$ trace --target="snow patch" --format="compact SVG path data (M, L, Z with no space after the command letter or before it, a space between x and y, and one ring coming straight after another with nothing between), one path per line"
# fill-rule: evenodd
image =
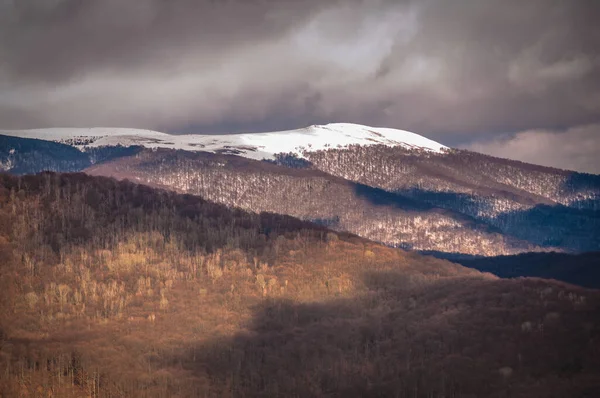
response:
M342 123L333 123L325 125L315 125L295 130L259 133L249 133L222 135L174 135L148 130L117 128L57 128L11 131L0 131L0 134L26 138L32 138L68 144L83 150L89 147L116 146L128 146L137 145L149 148L163 148L233 154L254 159L273 159L276 153L293 153L300 157L304 157L303 153L335 148L343 148L353 145L383 145L423 150L438 153L448 148L443 145L419 135L408 131L386 128L377 128L354 124Z

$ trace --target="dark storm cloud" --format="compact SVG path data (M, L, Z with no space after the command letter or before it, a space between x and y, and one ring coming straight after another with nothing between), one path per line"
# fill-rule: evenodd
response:
M4 47L11 60L7 63L8 71L17 77L50 81L69 79L81 73L109 68L116 73L134 68L155 72L175 66L181 57L192 56L211 58L240 47L250 46L277 36L290 28L291 15L302 18L303 9L296 6L290 1L267 2L261 1L181 1L147 0L133 1L111 0L64 0L60 1L20 0L4 6ZM200 67L203 60L196 59L193 67ZM278 15L277 7L286 12Z
M232 125L242 130L259 130L275 126L289 128L320 122L342 121L409 129L452 145L476 135L542 129L566 129L600 122L600 7L595 0L462 1L307 0L135 0L0 0L0 127L17 128L60 126L131 126L176 131L221 131Z

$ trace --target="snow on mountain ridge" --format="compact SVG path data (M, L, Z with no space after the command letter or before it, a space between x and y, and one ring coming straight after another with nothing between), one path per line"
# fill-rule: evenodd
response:
M384 145L418 149L439 153L447 147L417 134L406 131L387 128L378 128L346 123L332 123L325 125L315 125L295 130L259 133L248 133L217 135L202 135L198 134L182 135L173 135L155 131L121 128L58 128L12 131L0 131L0 134L28 138L32 138L63 143L80 148L123 145L122 146L138 145L150 148L163 148L228 153L255 159L272 159L276 153L293 153L302 158L304 152L316 151L331 148L342 148L351 145Z

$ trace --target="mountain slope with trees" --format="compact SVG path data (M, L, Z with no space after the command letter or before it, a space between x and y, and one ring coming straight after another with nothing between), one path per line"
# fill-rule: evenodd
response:
M38 139L23 138L3 135L0 134L0 171L8 172L16 175L33 174L45 171L68 172L75 172L80 171L92 165L120 157L133 155L142 147L131 146L127 147L119 146L109 146L94 148L87 148L83 151L71 145Z
M502 280L449 262L388 247L285 216L249 213L188 196L98 176L48 174L20 177L0 175L0 393L7 396L259 396L389 396L410 397L451 396L597 396L600 368L600 293L562 283L535 279Z
M352 232L387 244L416 249L482 255L514 254L527 251L558 250L578 252L599 250L600 243L600 177L541 167L458 150L441 153L373 145L305 152L306 159L283 153L270 162L280 167L259 167L249 159L225 157L213 162L204 159L217 159L218 155L167 150L145 151L136 158L129 158L91 168L88 172L126 178L205 196L217 201L255 211L270 210L310 220L325 220L331 227ZM391 205L399 215L379 214L385 205ZM369 201L370 205L356 205L356 200ZM327 189L319 187L326 182Z
M431 150L382 145L378 141L368 145L349 145L339 148L323 144L324 150L311 149L308 144L312 136L309 131L299 130L294 133L295 140L306 138L307 144L301 152L275 154L268 162L280 167L261 166L245 158L198 152L206 147L198 146L176 155L164 155L175 151L101 145L98 142L139 142L145 145L175 145L178 141L167 134L156 133L160 143L149 136L141 140L136 134L96 137L93 130L83 132L90 137L71 137L73 132L57 138L60 143L14 137L0 137L6 145L0 155L1 168L14 174L25 174L47 169L58 171L78 171L88 168L92 173L131 178L153 185L201 195L215 201L257 212L268 210L322 223L338 230L346 230L389 245L419 250L491 256L545 250L580 252L600 250L600 176L565 171L497 158L462 150L449 149ZM249 156L226 144L226 136L219 136L217 152L232 153ZM277 133L266 134L270 143L277 142ZM226 159L223 166L205 159ZM194 136L180 138L189 141Z
M124 158L87 169L87 174L109 176L198 195L216 202L257 212L270 211L320 223L337 230L349 232L390 245L419 250L431 250L491 255L510 254L541 249L524 241L505 236L497 229L456 212L439 208L379 189L337 178L317 170L289 168L233 156L167 150L145 151L134 157Z
M440 153L393 148L379 145L367 147L358 146L305 153L311 167L342 178L378 188L438 207L445 208L469 216L498 228L504 234L545 247L557 247L571 251L592 251L600 249L600 176L555 169L455 149Z

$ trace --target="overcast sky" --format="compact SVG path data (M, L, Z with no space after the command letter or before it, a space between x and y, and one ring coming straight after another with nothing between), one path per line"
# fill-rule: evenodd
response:
M119 126L154 129L169 132L224 132L284 129L329 122L348 122L410 130L446 144L548 165L600 173L600 161L595 159L600 146L600 1L594 0L425 0L421 1L347 0L0 0L0 128Z

